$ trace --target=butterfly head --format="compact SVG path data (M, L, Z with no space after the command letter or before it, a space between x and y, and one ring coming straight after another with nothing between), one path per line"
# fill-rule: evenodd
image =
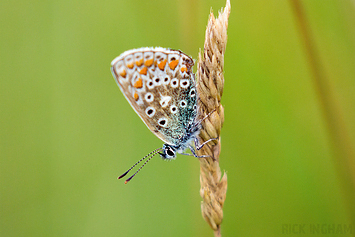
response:
M160 156L164 159L174 159L176 157L176 153L177 149L176 147L168 144L164 144L162 149L162 153L159 152Z

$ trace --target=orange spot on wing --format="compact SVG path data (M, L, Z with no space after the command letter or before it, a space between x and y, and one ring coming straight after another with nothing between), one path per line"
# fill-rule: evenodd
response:
M139 68L143 63L143 59L138 60L136 62L136 64Z
M135 101L138 101L139 97L139 96L135 91L134 96Z
M178 64L179 62L179 60L172 60L169 64L170 69L174 70Z
M160 70L164 70L167 60L166 59L162 61L158 64L158 66Z
M154 62L153 59L150 59L145 61L145 66L150 67L153 63Z
M143 83L141 78L138 78L138 79L134 84L133 86L138 89L143 87Z
M127 73L126 72L124 69L119 73L121 77L125 78Z
M181 72L187 72L187 68L186 67L182 67L181 70Z
M140 72L138 73L146 75L147 73L147 69L148 68L144 67L140 70Z
M134 65L133 63L129 63L131 64L127 64L127 66L129 69L133 69Z

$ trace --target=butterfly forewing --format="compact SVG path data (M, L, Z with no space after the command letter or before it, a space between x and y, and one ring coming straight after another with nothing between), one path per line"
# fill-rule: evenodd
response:
M112 72L115 79L122 92L133 108L150 130L164 142L173 145L177 144L179 140L186 132L187 126L195 120L197 115L196 102L197 104L195 79L192 71L193 61L190 57L180 51L161 48L141 48L127 51L112 61L111 66Z

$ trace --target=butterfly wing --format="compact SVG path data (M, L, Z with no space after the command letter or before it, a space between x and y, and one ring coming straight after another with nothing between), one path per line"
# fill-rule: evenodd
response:
M166 143L172 145L178 144L180 139L186 134L187 126L196 120L196 107L197 101L195 79L192 70L194 63L192 59L181 51L161 48L141 48L127 51L122 54L112 61L111 71L120 89L132 107L147 126L156 136Z

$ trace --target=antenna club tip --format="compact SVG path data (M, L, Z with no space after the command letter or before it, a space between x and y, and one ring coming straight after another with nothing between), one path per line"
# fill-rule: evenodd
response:
M125 184L129 183L128 182L127 179L124 183Z
M127 175L127 173L132 169L129 169L129 170L125 172L125 173L118 177L118 179L120 179L125 176Z

